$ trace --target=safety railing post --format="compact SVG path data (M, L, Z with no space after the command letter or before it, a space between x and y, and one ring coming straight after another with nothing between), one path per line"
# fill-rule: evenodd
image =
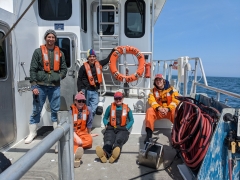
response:
M58 144L59 144L58 160L59 164L59 179L64 180L74 180L73 153L73 133L72 118L71 114L67 111L59 111L58 114L59 126L62 122L62 121L66 121L70 126L70 130L69 131L64 133L64 136L60 139ZM61 128L62 127L58 126L57 128Z

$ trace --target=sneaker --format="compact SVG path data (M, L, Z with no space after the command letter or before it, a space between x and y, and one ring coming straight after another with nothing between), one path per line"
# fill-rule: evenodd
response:
M113 151L112 150L112 155L109 159L109 163L112 163L119 157L120 153L120 148L119 147L115 147Z
M106 163L107 161L106 155L103 149L99 146L97 146L96 149L96 153L97 155L100 159L102 163Z
M80 167L80 162L83 155L83 151L84 152L82 147L78 147L74 155L74 168L76 168Z

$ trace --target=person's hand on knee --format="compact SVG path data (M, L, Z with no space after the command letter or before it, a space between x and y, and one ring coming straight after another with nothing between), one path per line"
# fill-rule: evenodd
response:
M82 146L82 142L81 138L77 137L79 138L76 138L76 143L80 146Z

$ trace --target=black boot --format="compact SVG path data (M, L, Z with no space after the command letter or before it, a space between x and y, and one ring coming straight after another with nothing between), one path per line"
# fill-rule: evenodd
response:
M146 127L146 133L147 133L146 137L144 141L144 144L146 144L146 142L149 142L149 139L152 138L152 134L153 132L150 128Z

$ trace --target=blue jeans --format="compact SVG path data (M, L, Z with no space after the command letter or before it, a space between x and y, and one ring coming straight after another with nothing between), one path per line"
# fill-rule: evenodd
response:
M86 98L86 105L91 107L92 111L93 117L94 118L96 111L99 101L99 95L97 91L93 91L87 90L87 95L84 89L80 90L83 92Z
M51 86L44 86L38 85L39 95L37 95L37 96L33 94L33 112L31 116L30 117L30 124L35 124L40 122L40 117L42 109L47 97L49 101L51 110L51 118L52 122L57 122L57 112L59 111L60 107L60 88L59 86L55 87Z

